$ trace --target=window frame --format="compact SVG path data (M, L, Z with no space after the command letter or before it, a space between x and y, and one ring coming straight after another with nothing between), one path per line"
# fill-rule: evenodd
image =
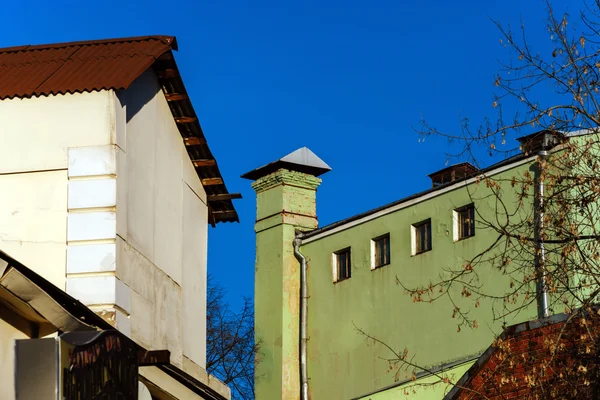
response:
M370 240L371 248L371 270L383 267L391 263L391 244L390 233L388 233L378 236ZM382 263L378 263L378 243L384 240L384 255ZM387 241L387 250L385 244Z
M352 276L352 266L351 247L347 247L336 251L332 253L332 265L333 279L333 283L338 283L350 279ZM346 268L347 276L341 278L340 270L340 256L346 255Z
M475 207L474 203L471 203L460 207L453 210L453 236L454 242L465 240L475 236L476 232L475 225ZM467 212L472 209L472 214L471 216L472 220L470 223L470 229L471 231L469 235L460 235L463 233L464 223L462 219L463 212Z
M428 252L433 249L432 243L433 239L432 227L431 218L429 218L419 222L411 224L411 255L414 256ZM428 248L423 250L418 249L420 241L418 240L419 236L419 229L424 226L429 226L428 234L426 234L428 241Z

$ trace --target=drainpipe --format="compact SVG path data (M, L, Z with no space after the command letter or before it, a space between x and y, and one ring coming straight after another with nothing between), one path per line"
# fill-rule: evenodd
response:
M534 224L535 234L534 232L535 249L536 253L535 258L535 266L537 278L536 287L538 314L538 319L543 319L549 316L547 288L545 278L546 262L545 258L544 239L544 189L543 168L549 154L548 150L540 150L538 153L538 167L534 195L535 199L534 203L535 209Z
M293 240L294 251L294 255L301 265L300 274L300 342L299 346L300 354L300 378L301 382L300 393L300 400L308 400L308 387L307 364L307 303L308 299L307 276L307 271L306 258L300 251L301 240L297 238Z

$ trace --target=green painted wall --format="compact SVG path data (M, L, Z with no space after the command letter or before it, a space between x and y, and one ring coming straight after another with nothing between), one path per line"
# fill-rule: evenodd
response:
M463 265L465 259L472 257L490 244L497 235L489 230L476 229L476 236L457 242L453 241L453 210L474 201L478 211L489 218L496 214L496 204L485 197L490 193L484 184L473 185L468 188L457 189L379 218L303 245L301 250L309 260L309 311L308 318L309 342L308 367L312 400L331 399L349 399L394 383L394 375L388 372L388 364L381 359L393 356L385 348L368 341L356 331L355 326L378 338L399 351L407 348L417 364L425 366L437 365L482 351L490 345L496 333L501 332L501 323L492 321L491 303L484 301L475 309L473 299L463 299L460 295L461 286L451 292L454 300L463 310L469 309L472 317L478 320L480 328L473 330L465 328L458 334L456 320L452 319L453 304L446 298L433 303L415 303L396 282L396 276L407 286L426 284L431 280L438 278L445 268L455 268ZM411 257L411 225L431 217L433 236L433 250ZM370 239L389 232L391 245L391 264L374 270L370 270ZM349 246L352 252L352 278L333 284L331 253ZM480 270L480 282L487 293L502 293L509 283L508 279L498 272L487 268ZM535 317L535 308L529 313L522 313L517 320L507 320L508 325ZM502 197L507 204L514 203L514 191L507 186ZM526 170L528 165L502 173L503 178L509 178Z
M321 181L313 176L281 169L252 183L257 195L256 247L255 282L255 340L261 344L255 374L257 379L255 387L257 399L299 399L299 295L300 277L299 264L293 253L293 242L297 230L311 230L317 227L315 197L316 189Z
M309 299L308 328L308 369L311 400L351 399L391 385L409 375L395 376L384 359L393 356L384 347L367 340L356 331L356 326L400 351L407 348L415 363L428 367L435 366L482 352L502 329L501 322L492 322L492 303L484 301L476 309L473 300L460 297L461 286L451 292L454 302L479 322L479 329L464 328L457 334L457 321L452 319L453 305L448 298L432 303L415 303L397 283L397 276L407 287L425 283L438 278L445 268L462 267L464 261L486 248L497 235L490 231L476 228L476 236L457 242L453 241L453 210L474 201L478 212L489 218L495 216L497 204L489 198L489 189L482 183L474 183L422 201L392 213L302 245L301 250L308 260ZM299 399L298 345L299 263L293 256L292 242L295 230L310 230L316 226L315 193L320 180L309 175L281 170L255 181L253 186L257 193L257 247L255 293L256 337L261 343L261 355L257 370L257 400ZM431 217L433 250L415 256L411 256L411 225ZM370 239L390 233L391 264L371 271ZM333 284L332 252L351 246L352 256L352 278ZM502 294L509 283L508 278L497 271L481 267L479 282L486 293ZM510 186L510 178L529 169L530 165L523 165L496 176L505 179L502 198L508 207L515 202L514 191ZM535 306L515 318L504 321L509 325L535 317ZM438 398L438 391L424 393L422 398ZM376 399L392 398L380 393Z
M283 299L283 271L281 265L281 256L284 251L281 238L284 234L282 226L268 230L257 236L256 248L269 247L273 251L262 254L257 253L256 262L255 310L261 310L255 313L255 337L257 342L261 342L260 349L259 363L255 372L257 379L256 390L258 399L278 398L281 392L282 380L281 364L282 360L282 334L281 330L283 317L282 303Z

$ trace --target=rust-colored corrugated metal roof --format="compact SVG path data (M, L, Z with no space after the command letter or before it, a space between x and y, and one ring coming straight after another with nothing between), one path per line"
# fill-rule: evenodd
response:
M228 192L215 160L211 152L178 70L172 52L177 49L176 37L171 36L145 36L139 37L73 42L43 45L0 48L0 100L71 93L127 89L147 68L152 68L160 83L186 147L207 195L211 223L240 220L231 200L242 196Z
M147 36L132 38L75 42L59 44L15 47L0 49L0 99L81 92L108 89L126 89L144 71L152 65L156 59L172 49L176 49L176 39L170 36Z

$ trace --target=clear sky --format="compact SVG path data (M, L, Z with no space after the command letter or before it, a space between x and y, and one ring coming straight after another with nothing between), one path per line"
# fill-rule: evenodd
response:
M255 199L249 181L238 178L241 174L279 158L300 147L307 146L332 167L318 191L318 212L321 226L428 188L430 183L426 175L445 166L447 143L438 139L421 143L411 127L418 125L421 113L437 126L456 131L460 112L475 121L492 112L494 74L498 68L497 59L507 60L507 54L499 43L500 35L490 18L518 26L523 18L533 44L547 41L543 0L492 0L418 1L393 0L213 1L190 0L172 1L50 1L31 0L3 3L0 46L9 46L155 34L176 35L179 45L176 60L210 145L231 192L241 192L245 198L235 201L241 224L220 224L209 232L209 271L229 292L230 300L253 293ZM577 11L577 1L556 0L555 5Z

